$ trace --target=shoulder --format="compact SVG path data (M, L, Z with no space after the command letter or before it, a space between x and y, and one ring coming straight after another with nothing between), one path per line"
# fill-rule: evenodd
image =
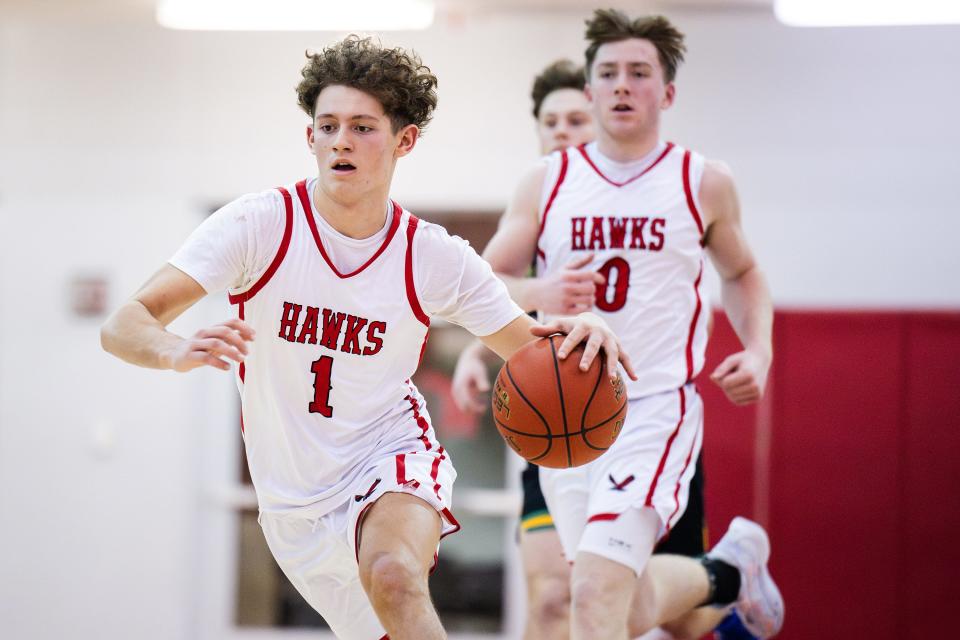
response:
M467 250L470 246L468 242L459 236L452 235L442 225L418 219L417 226L414 237L414 247L415 253L427 254L433 258L440 256L448 256L461 254Z
M735 182L732 171L726 163L719 160L705 159L699 190L699 199L704 209L708 224L717 220L736 213L737 202Z

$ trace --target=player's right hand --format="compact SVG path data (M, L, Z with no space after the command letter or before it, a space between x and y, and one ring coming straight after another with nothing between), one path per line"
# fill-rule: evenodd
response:
M249 325L240 319L232 319L201 330L191 337L180 341L161 357L166 367L179 372L185 372L203 366L210 366L223 370L230 370L230 365L225 358L242 364L248 352L247 342L253 340L255 333Z
M490 382L485 364L481 356L470 349L466 349L461 355L457 362L452 379L452 393L455 404L462 411L472 413L481 413L485 411L489 403Z
M557 272L540 278L535 303L535 308L548 314L557 315L576 315L582 312L589 311L593 308L596 295L596 286L605 284L605 278L595 271L582 269L593 260L593 253L573 259Z

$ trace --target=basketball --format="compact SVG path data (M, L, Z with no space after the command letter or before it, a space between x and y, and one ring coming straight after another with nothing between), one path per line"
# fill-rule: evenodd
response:
M606 375L606 353L600 352L587 371L580 371L579 364L584 348L582 343L561 361L556 354L565 336L556 335L531 342L520 349L503 365L496 380L492 401L495 424L508 445L526 460L540 466L554 468L567 468L583 465L597 458L613 444L623 426L627 408L625 386L620 375L613 381Z

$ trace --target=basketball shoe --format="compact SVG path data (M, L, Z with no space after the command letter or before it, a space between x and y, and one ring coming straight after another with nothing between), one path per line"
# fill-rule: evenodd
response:
M722 538L708 553L708 557L722 561L738 568L741 576L741 587L736 605L737 611L746 629L759 638L771 638L779 632L783 624L785 609L783 599L767 568L770 551L770 544L766 532L759 524L742 517L735 517Z

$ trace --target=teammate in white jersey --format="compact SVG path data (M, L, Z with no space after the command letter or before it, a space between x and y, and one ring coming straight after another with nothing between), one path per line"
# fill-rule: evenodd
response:
M657 17L632 20L618 11L604 10L588 21L587 90L597 128L597 143L556 153L525 176L485 255L514 289L535 257L538 277L556 279L573 260L590 258L585 265L605 277L592 303L639 355L640 378L628 385L631 400L627 424L609 452L590 465L570 470L541 470L540 481L568 559L573 562L571 636L576 639L624 638L665 624L679 635L712 629L719 613L695 609L703 605L727 605L735 601L749 630L762 638L775 634L782 623L783 602L766 568L769 544L761 527L742 519L735 520L727 534L702 562L677 556L649 557L656 542L669 532L684 508L702 437L702 404L691 381L702 366L707 329L700 291L706 251L722 277L725 308L746 349L727 358L711 376L731 400L741 405L760 399L770 364L772 309L765 281L743 236L735 189L727 168L660 140L660 113L674 102L674 75L684 52L683 37L667 20Z
M620 360L631 377L633 370L604 321L591 313L538 326L511 301L503 284L467 244L435 225L422 223L388 198L395 161L412 151L436 104L436 79L415 55L352 36L308 58L298 90L300 105L311 117L306 140L317 161L318 177L235 200L205 221L165 266L107 321L100 334L105 350L139 366L187 371L204 365L226 370L236 361L245 445L267 544L288 578L341 639L433 640L446 637L426 588L440 538L460 528L451 510L451 488L456 475L448 454L438 443L422 398L410 381L421 356L432 314L464 326L504 359L536 336L559 331L569 333L559 351L565 355L585 339L584 367L604 348L612 377ZM187 340L166 330L167 324L205 295L226 289L239 317L199 331Z
M570 568L563 555L560 539L540 486L538 466L527 464L521 475L523 496L519 532L520 554L527 587L527 612L523 640L558 640L569 636ZM561 60L551 64L534 79L532 95L541 155L587 144L594 139L593 115L584 92L584 70L568 60ZM510 278L512 298L525 310L539 310L549 313L568 313L574 310L593 310L598 286L606 280L595 271L580 267L593 261L592 252L572 257L563 269L550 269L546 278ZM686 507L672 524L670 534L655 547L654 554L677 554L697 558L705 552L706 527L701 459L697 456ZM489 405L490 382L485 361L489 352L480 341L475 341L459 356L451 384L454 398L461 410L483 412ZM744 628L736 611L710 607L685 620L683 625L672 625L670 637L698 639L720 623L724 629L737 630L739 639L752 637ZM511 232L509 225L499 228L490 244L495 248L504 241L499 236ZM499 269L498 256L485 255L495 270ZM639 305L641 301L630 299L630 305Z

